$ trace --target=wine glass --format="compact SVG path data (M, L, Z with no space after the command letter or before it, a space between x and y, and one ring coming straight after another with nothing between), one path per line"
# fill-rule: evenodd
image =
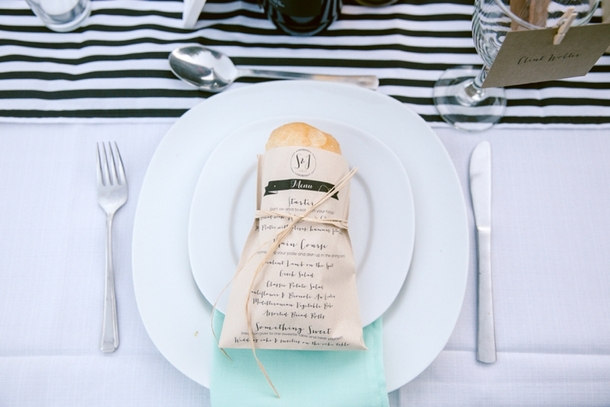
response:
M483 83L508 32L512 30L531 30L556 26L566 11L571 7L576 16L571 26L586 24L592 17L600 0L475 0L475 9L472 20L472 29L475 47L484 64L483 69L476 69L470 66L452 68L445 71L434 87L434 102L442 119L460 129L470 131L481 131L491 128L503 117L506 104L504 88L482 88Z

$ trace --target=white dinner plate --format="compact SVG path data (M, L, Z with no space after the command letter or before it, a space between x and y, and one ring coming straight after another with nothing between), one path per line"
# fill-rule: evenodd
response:
M152 341L166 359L188 377L204 386L209 386L212 348L210 321L211 307L199 290L191 272L188 248L188 230L191 201L201 172L209 156L223 138L241 127L264 118L305 116L346 123L379 139L397 155L408 175L413 195L416 229L411 267L399 294L383 316L384 360L388 391L395 390L419 375L440 353L452 333L460 311L466 286L468 263L468 236L466 212L460 183L450 158L440 141L423 119L397 101L380 93L348 85L295 81L278 81L248 86L215 95L190 110L177 121L160 143L150 163L140 193L134 224L132 256L135 294L142 320Z
M415 233L413 200L409 181L404 168L394 153L375 137L344 123L313 117L296 116L292 117L273 117L246 124L227 136L208 158L194 192L189 223L189 252L193 274L199 288L209 302L217 305L217 309L224 313L228 302L229 289L225 289L235 273L241 252L254 221L257 153L263 153L269 134L276 128L284 124L297 121L306 122L334 136L340 143L343 155L352 167L357 167L358 171L351 182L349 229L356 265L356 278L362 325L366 326L381 316L393 302L402 287L410 265Z

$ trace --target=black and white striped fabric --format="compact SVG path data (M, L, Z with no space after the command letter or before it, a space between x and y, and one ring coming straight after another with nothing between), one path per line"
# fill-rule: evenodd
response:
M380 79L380 91L404 103L433 125L444 126L433 105L432 86L446 68L463 64L481 65L481 60L474 49L471 33L472 0L402 0L391 6L373 8L344 3L341 16L327 31L312 37L294 37L281 34L264 16L256 1L208 0L195 28L186 30L182 25L183 1L94 0L92 14L83 27L68 33L55 33L44 27L23 0L1 0L0 5L0 121L21 121L34 119L44 122L146 120L174 121L186 111L212 94L197 90L181 82L170 72L167 57L175 47L191 44L203 44L228 54L238 64L248 67L336 74L376 74ZM500 127L610 127L610 55L604 55L586 77L508 88L508 109ZM250 86L255 80L242 79L233 87Z

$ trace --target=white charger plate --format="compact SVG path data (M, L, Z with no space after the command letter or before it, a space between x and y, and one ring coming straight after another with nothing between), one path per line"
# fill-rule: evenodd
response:
M189 252L193 274L199 288L207 300L225 314L230 290L226 287L234 276L244 244L254 221L257 153L262 153L270 133L283 124L299 121L306 122L336 137L341 146L342 153L352 168L357 166L358 170L351 182L349 229L356 266L356 278L362 327L372 323L386 311L398 294L404 282L410 265L415 233L413 200L409 181L404 168L395 154L376 138L358 129L343 123L312 117L294 116L263 119L240 127L225 138L208 158L194 192L189 223Z
M416 114L397 101L380 93L348 85L295 81L279 81L244 87L216 95L191 109L177 121L160 143L150 163L140 193L134 224L132 255L134 286L137 304L145 327L154 344L168 361L188 377L202 385L209 387L212 343L210 324L211 307L199 290L191 272L188 248L188 231L191 202L199 177L208 157L224 137L240 127L264 118L286 116L304 116L346 123L378 138L396 154L408 174L413 194L416 228L414 249L410 270L398 296L383 316L384 360L388 391L395 390L412 380L431 364L444 347L453 330L461 308L467 280L468 258L468 236L466 212L460 183L448 153L430 127Z

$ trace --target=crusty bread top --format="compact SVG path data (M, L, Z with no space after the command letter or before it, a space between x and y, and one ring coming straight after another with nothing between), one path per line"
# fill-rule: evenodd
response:
M325 133L318 129L305 123L297 122L293 122L282 126L274 130L271 134L266 145L266 150L277 147L294 146L314 147L341 154L340 145L332 135Z

